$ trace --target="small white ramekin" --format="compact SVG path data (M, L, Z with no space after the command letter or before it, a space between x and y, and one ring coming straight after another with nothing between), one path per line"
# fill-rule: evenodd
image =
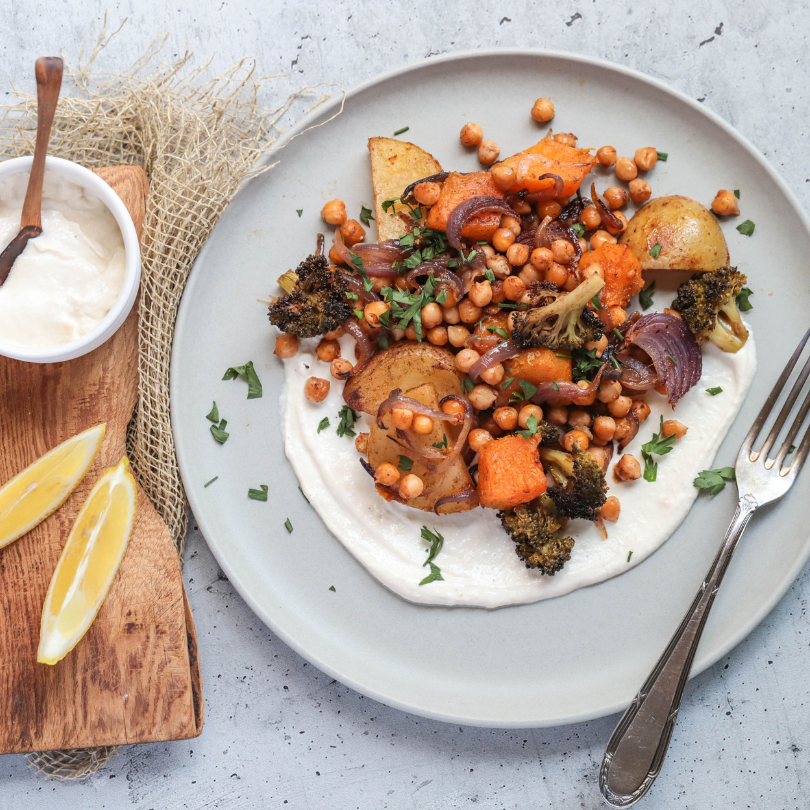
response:
M141 261L139 241L131 216L121 199L106 182L89 170L74 162L54 157L46 157L46 170L59 175L87 189L102 201L114 216L122 235L125 249L125 275L122 288L113 307L96 327L76 340L53 347L35 348L8 342L0 339L0 355L34 363L51 363L69 360L79 357L93 350L108 340L121 326L130 312L137 296L141 273ZM27 156L5 160L0 165L0 187L5 179L17 173L30 173L33 157Z

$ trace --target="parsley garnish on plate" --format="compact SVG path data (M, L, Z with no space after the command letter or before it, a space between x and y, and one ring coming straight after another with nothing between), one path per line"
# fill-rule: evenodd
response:
M303 209L296 209L296 211L298 215L299 218L301 218L303 211Z
M663 438L663 415L660 418L660 433L654 433L650 441L642 445L642 457L645 463L645 467L643 476L646 481L652 482L656 481L657 475L657 462L652 457L653 455L664 455L670 452L676 440L675 434Z
M288 532L288 533L292 533L293 529L293 527L289 518L288 517L285 521L284 525Z
M572 378L575 383L584 380L590 382L592 376L591 372L595 371L600 367L602 363L601 359L596 357L596 349L589 349L580 348L573 350L572 355L574 363L572 369Z
M632 550L628 552L627 563L629 563L631 559L633 552Z
M737 305L740 311L745 312L752 310L753 306L749 299L754 293L750 288L743 287L736 297Z
M223 418L218 425L213 424L210 426L210 430L217 443L224 444L230 435L225 430L228 422Z
M585 232L585 228L583 224L579 223L574 223L572 226L572 230L576 233L577 237L583 237Z
M599 300L598 293L593 296L591 303L595 310L601 313L602 309L601 303Z
M660 243L655 243L655 245L650 249L649 254L652 258L658 258L662 249Z
M515 379L515 378L516 377L512 376L506 380L501 383L501 386L503 390L509 389L508 388Z
M446 433L444 433L442 442L433 443L433 447L437 449L444 449L448 447L448 439Z
M328 590L332 592L336 592L336 589L334 585L331 585Z
M711 395L711 396L715 396L723 391L723 390L720 386L716 387L705 389L707 393Z
M529 439L537 433L539 426L538 420L534 414L531 414L528 418L526 424L526 429L515 431L524 438Z
M424 525L421 531L421 536L425 541L429 543L428 556L422 567L430 566L430 574L423 579L419 584L421 586L436 581L444 581L440 568L432 562L443 548L444 538L435 528L432 532Z
M475 384L471 377L470 378L469 373L466 378L462 382L463 392L468 394L474 388Z
M337 427L336 432L339 437L348 436L353 438L357 435L352 429L359 416L357 413L345 405L339 410L339 423Z
M552 382L552 388L555 392L559 392L560 390L558 383L555 381L556 382Z
M303 491L300 485L298 487L299 491L304 498L307 503L310 504L310 502L309 500L303 492Z
M641 291L639 295L639 302L643 310L649 309L653 304L653 295L655 291L655 280L649 286Z
M215 423L219 422L220 416L219 418L219 413L217 405L215 401L213 401L213 405L212 409L209 414L205 415L207 419Z
M317 430L318 435L323 429L330 427L330 422L329 417L324 417L319 424Z
M406 126L399 129L394 132L394 136L397 136L406 132L409 131L409 126Z
M735 479L735 470L731 467L725 467L712 470L702 470L692 484L699 489L708 489L713 497L724 488L727 481Z
M755 223L750 220L745 220L744 222L737 226L737 230L743 235L750 236L754 233L755 227Z
M218 476L214 476L213 478L209 480L205 485L204 483L204 488L206 488L211 484L218 480Z
M398 468L403 471L410 472L413 467L413 460L405 455L399 455L399 459Z
M248 384L248 392L247 399L262 398L262 385L254 368L253 362L250 361L243 366L231 367L226 370L223 380L231 380L240 377L246 380Z
M510 397L510 403L515 401L528 400L532 398L537 390L537 386L525 380L519 379L518 382L521 390L513 392Z
M668 160L668 153L659 151L657 151L658 160L665 162Z
M509 340L509 335L505 329L492 325L487 325L486 330L497 335L505 340Z
M374 219L372 210L368 208L361 204L361 208L359 216L360 221L366 226L368 227L370 223L370 220Z
M363 279L363 283L365 291L370 291L373 287L373 283L366 272L362 258L358 253L351 253L351 262Z
M260 489L249 488L248 493L248 497L254 500L266 502L268 499L268 485L260 485Z

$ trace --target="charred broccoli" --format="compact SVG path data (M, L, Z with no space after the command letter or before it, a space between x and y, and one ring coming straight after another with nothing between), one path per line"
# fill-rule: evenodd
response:
M557 485L548 489L547 493L554 503L559 514L564 517L585 519L592 521L599 519L601 507L605 504L607 488L603 468L585 451L572 454L559 450L540 447L538 451L541 459L548 467Z
M740 350L748 338L748 332L742 321L737 307L736 298L747 281L746 276L730 266L712 272L697 274L679 286L672 308L681 313L683 320L699 342L711 341L724 351L734 353Z
M559 517L552 501L546 494L528 504L522 504L498 514L503 526L516 544L516 553L525 563L527 568L538 569L544 574L552 576L561 569L570 558L574 540L559 534L567 521Z
M278 279L285 294L269 307L269 320L283 331L301 338L314 337L333 330L344 323L352 315L352 307L345 297L348 285L340 273L331 271L323 255L309 255L298 267L296 271L288 271Z
M557 426L550 423L543 419L538 424L537 434L541 436L540 445L550 447L559 444L561 435L560 431Z
M571 350L582 347L586 343L597 340L603 336L602 322L589 307L589 303L598 293L605 282L595 273L569 293L559 292L549 284L539 285L534 298L545 303L541 306L517 312L511 338L522 347L545 346L553 350Z

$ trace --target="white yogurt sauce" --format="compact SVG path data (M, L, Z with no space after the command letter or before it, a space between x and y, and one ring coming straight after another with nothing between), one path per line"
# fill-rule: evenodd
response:
M52 172L45 172L42 207L42 235L29 241L21 256L17 258L7 279L0 289L0 339L29 347L44 348L65 344L82 336L98 325L115 304L125 279L125 252L122 234L112 214L101 200L90 191ZM19 232L22 207L28 181L28 173L21 173L7 178L0 186L0 251Z
M609 492L620 499L621 513L617 524L606 524L609 537L603 541L592 523L580 520L570 521L565 533L576 539L571 558L553 578L528 569L515 554L515 546L491 509L476 508L465 513L439 516L383 500L375 491L372 480L360 464L353 438L336 436L337 413L344 404L340 384L334 381L324 404L309 403L304 394L304 381L313 374L330 380L329 365L316 359L317 340L302 341L298 355L286 361L285 448L306 496L333 534L385 586L409 601L435 605L461 605L491 608L552 598L621 574L643 561L670 536L686 516L698 492L692 482L701 470L713 467L714 456L746 396L757 366L753 335L738 354L726 354L712 344L703 346L703 376L672 411L664 397L653 392L646 398L652 412L626 450L641 461L641 446L659 429L660 415L681 421L690 429L669 454L659 458L657 482L612 483L612 466L622 454L616 453L607 476ZM443 533L445 543L436 561L445 580L418 586L429 571L425 566L427 544L419 537L423 525ZM667 307L673 295L658 293L655 309ZM316 428L325 415L330 417L331 427L318 434ZM353 357L353 342L350 338L342 347L343 356ZM363 414L354 429L367 430L371 420ZM712 397L704 389L720 386L724 392Z

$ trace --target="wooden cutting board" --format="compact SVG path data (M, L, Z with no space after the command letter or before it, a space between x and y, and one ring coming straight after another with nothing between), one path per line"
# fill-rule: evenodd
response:
M54 570L77 512L100 472L117 463L125 452L126 430L137 400L138 368L137 305L115 336L93 352L66 363L29 364L0 357L0 483L4 483L54 446L81 431L103 421L107 424L106 437L92 469L61 509L25 536L0 551L0 754L42 750L185 739L202 733L203 709L196 634L183 583L179 558L167 528L139 485L136 522L128 549L106 600L87 634L63 660L53 667L36 662L42 605ZM96 170L124 201L141 236L148 190L147 177L139 167L127 166Z

